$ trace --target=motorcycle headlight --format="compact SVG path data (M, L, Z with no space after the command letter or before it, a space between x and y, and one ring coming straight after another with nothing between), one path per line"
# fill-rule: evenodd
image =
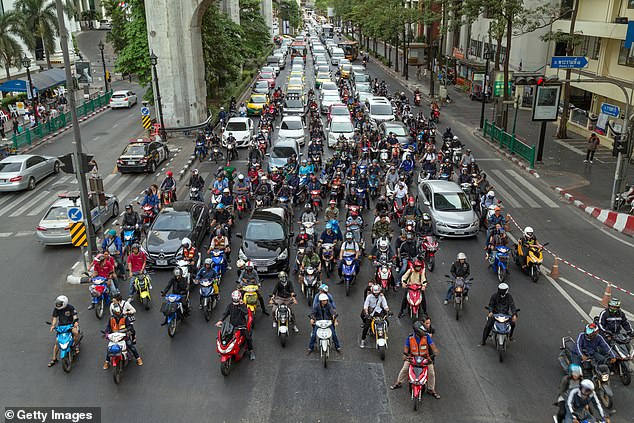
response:
M607 382L609 379L609 373L606 373L601 375L601 379L603 382Z
M244 253L242 249L240 249L238 253L238 257L242 260L244 261L248 261L248 258Z
M286 250L282 251L278 257L279 260L284 260L288 258L288 249L284 249Z

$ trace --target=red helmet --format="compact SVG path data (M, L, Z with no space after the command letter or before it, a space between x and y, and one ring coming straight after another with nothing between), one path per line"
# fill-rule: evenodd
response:
M414 197L409 197L408 202L413 205L415 202L415 201Z
M416 259L413 264L414 267L422 267L422 262L420 261L422 260Z
M168 177L172 177L173 175L172 171L167 171L166 174Z

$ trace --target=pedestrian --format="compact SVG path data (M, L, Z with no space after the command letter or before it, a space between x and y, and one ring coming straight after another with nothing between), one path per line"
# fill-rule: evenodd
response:
M0 123L0 139L6 139L6 135L4 125L4 120L1 120Z
M19 135L19 123L17 117L14 117L12 124L13 134L15 135Z
M596 133L593 132L590 136L588 140L586 159L585 158L584 163L588 162L593 163L593 161L594 155L600 143L600 141Z

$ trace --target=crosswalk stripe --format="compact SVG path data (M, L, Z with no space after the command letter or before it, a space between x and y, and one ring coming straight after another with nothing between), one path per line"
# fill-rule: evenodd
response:
M138 183L131 183L127 185L127 186L121 193L117 194L117 198L118 197L120 201L124 201L124 200L130 193L133 189L137 188L140 184L144 182L144 178L137 178Z
M507 173L511 175L521 184L550 207L553 208L559 208L560 206L552 200L545 194L538 189L525 179L518 174L513 170L506 170Z
M39 201L43 201L41 197L46 197L49 193L49 191L43 191L41 196L36 196L28 202L20 207L20 208L14 211L9 217L15 217L23 215L23 214Z
M501 170L496 169L491 171L497 175L500 181L504 181L505 185L509 187L513 191L517 194L532 208L540 208L541 206L534 200L529 196L518 186L511 181L509 179Z
M40 214L41 213L48 207L53 203L48 201L44 200L43 198L41 204L38 205L29 212L28 211L27 216L35 216ZM53 196L55 197L51 196L48 198L57 198L57 194L58 195L62 193L62 190Z
M109 174L103 181L104 190L107 190L107 184L108 184L119 174L115 173L111 173L113 174Z
M503 200L503 204L507 202L509 206L518 208L521 207L520 203L511 195L498 183L489 175L488 178L489 182L493 185L494 192L498 192L502 194L501 200Z
M4 215L10 210L16 207L23 202L28 201L34 196L40 195L44 188L48 186L55 178L49 178L37 185L35 189L27 194L28 193L20 193L20 194L16 201L12 201L0 210L0 216Z
M130 175L121 175L121 176L112 186L107 189L106 190L104 185L105 190L111 193L115 193L118 188L130 178Z

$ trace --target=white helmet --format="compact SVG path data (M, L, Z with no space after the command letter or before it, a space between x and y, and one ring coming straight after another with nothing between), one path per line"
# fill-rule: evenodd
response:
M238 290L234 290L231 294L232 303L235 305L239 304L242 298L242 295L240 291Z
M590 390L588 391L593 392L595 388L594 384L591 380L587 379L585 379L580 382L580 388Z
M379 295L381 292L381 286L377 284L374 284L371 289L372 294L377 295Z
M243 269L246 264L244 260L240 259L239 258L236 262L236 265L238 269Z
M223 191L223 193L228 193L226 194L230 193L230 189L228 188L224 188Z
M181 243L182 246L191 246L191 240L189 238L185 237L185 239L184 237Z
M385 238L381 238L379 241L379 248L384 249L388 248L389 244L389 241Z
M320 293L318 297L318 301L329 301L328 295L324 293Z
M524 235L527 236L532 236L534 232L533 228L529 226L527 226L524 230Z
M494 191L490 190L487 194L487 197L491 198L495 197L495 195Z
M117 314L121 314L123 310L122 309L121 305L117 303L112 303L109 308L111 315Z
M210 258L206 258L204 262L205 265L211 265L213 264L213 260Z
M243 174L239 174L238 176L238 180L242 181L245 178Z
M57 297L55 301L55 308L57 309L61 309L65 308L68 304L68 299L65 295L61 295Z
M466 260L467 258L465 253L461 252L459 254L458 252L457 259L460 260Z
M453 138L454 141L458 140L458 137L454 135Z

